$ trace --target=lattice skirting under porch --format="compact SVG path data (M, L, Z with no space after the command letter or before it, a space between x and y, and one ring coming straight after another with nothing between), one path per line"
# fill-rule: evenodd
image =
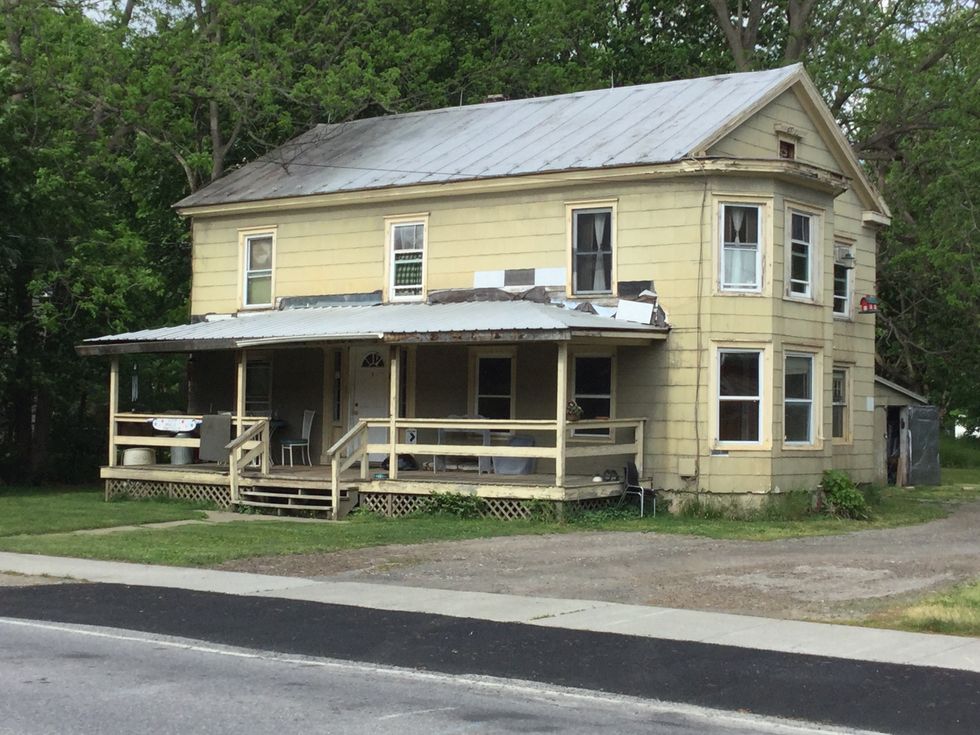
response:
M210 503L223 508L230 507L231 503L230 487L226 486L176 482L139 480L133 479L107 479L106 484L106 499L122 496L138 498L164 497L168 498Z
M598 498L567 502L557 501L533 501L509 498L484 498L485 508L481 516L503 520L528 519L540 511L542 505L551 502L556 506L555 511L559 512L563 509L577 508L584 510L593 510L606 508L619 502L619 496L608 498ZM418 511L427 496L415 494L362 492L360 494L360 507L384 516L393 517L405 516Z

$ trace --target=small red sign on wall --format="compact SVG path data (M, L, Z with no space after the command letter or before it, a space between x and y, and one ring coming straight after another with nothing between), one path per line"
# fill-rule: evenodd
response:
M861 313L873 313L877 312L878 306L878 299L872 295L865 295L860 300L859 305Z

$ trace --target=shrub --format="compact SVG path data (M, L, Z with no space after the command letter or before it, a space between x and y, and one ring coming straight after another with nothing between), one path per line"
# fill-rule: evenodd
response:
M834 517L841 518L864 520L869 520L871 515L869 506L865 497L846 474L838 470L826 470L823 476L822 488L824 496L826 512Z
M419 509L420 513L432 515L448 515L460 518L479 518L486 512L486 502L478 496L458 493L444 492L446 493L435 492L422 499Z

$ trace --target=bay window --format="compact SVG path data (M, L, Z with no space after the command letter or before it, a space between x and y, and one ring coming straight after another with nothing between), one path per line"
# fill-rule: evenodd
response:
M717 438L718 442L760 443L762 439L762 395L763 383L762 376L763 354L762 350L719 349L718 355Z
M720 287L722 291L761 291L761 219L761 207L756 205L736 204L722 204L721 209L721 260Z
M784 435L786 443L803 444L813 444L814 408L813 404L814 388L814 360L812 355L791 353L785 356L784 383Z

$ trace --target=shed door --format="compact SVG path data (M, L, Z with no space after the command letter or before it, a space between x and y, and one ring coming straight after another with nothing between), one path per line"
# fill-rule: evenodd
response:
M934 406L909 406L907 413L908 421L909 461L908 482L913 485L940 485L939 434L939 409Z

